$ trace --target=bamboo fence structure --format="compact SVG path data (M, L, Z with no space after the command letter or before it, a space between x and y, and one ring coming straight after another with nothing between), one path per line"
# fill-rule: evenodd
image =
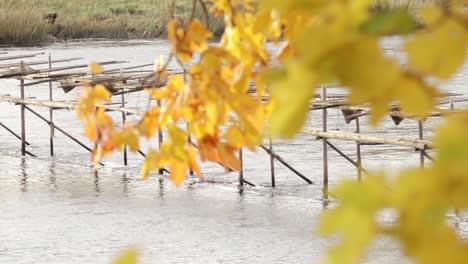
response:
M71 110L76 108L78 102L72 101L62 101L54 100L54 87L61 89L66 93L78 87L81 82L104 85L112 94L114 98L119 98L119 102L100 105L108 111L121 112L122 126L127 122L126 115L144 115L146 109L142 108L129 107L125 101L125 96L130 93L139 92L145 89L164 86L166 79L154 78L153 71L144 69L154 64L149 63L126 67L122 67L105 70L100 74L94 75L86 71L88 64L80 63L57 67L52 67L56 63L72 63L82 58L69 58L52 60L50 53L47 59L29 62L24 60L46 55L43 52L19 55L12 55L0 51L0 79L14 79L19 80L20 97L0 94L0 102L12 103L20 106L20 114L21 130L19 134L0 121L0 127L21 141L21 154L36 157L26 148L32 144L26 140L26 111L30 112L49 126L50 148L50 155L54 157L54 136L57 130L87 151L93 151L90 147L54 122L54 111L66 109ZM369 173L363 166L361 145L388 145L413 148L419 152L420 166L424 168L425 160L433 160L427 151L437 147L431 141L424 138L424 121L412 116L402 113L398 104L389 104L389 114L397 126L403 119L415 119L418 123L418 136L413 138L391 138L384 136L372 136L361 132L360 118L370 114L371 110L367 105L348 105L344 94L330 94L327 89L337 87L333 85L323 85L317 95L310 103L310 111L320 111L322 128L304 128L301 133L305 135L313 136L322 141L322 181L324 193L324 198L328 198L329 169L328 154L329 150L335 151L347 161L356 167L357 179L361 180L362 174ZM270 161L271 187L276 187L275 161L280 163L308 184L315 184L312 180L292 166L273 150L273 142L270 138L267 145L259 145L269 157ZM328 126L328 113L329 109L337 109L341 111L346 124L355 123L355 133L337 131L329 131ZM25 98L25 87L37 85L43 83L49 83L48 99ZM355 160L334 145L331 140L349 141L356 143L356 156ZM436 104L449 106L454 111L454 104L458 102L466 102L468 99L459 94L447 94L447 98L439 100ZM238 177L239 186L243 189L244 185L256 186L244 178L243 149L238 154L241 161L241 167ZM49 114L46 118L31 107L43 107L49 109ZM429 117L442 117L451 112L439 110L432 113ZM124 63L124 61L102 61L101 65L116 65ZM123 152L123 159L124 165L128 165L128 156L126 146ZM168 74L186 74L182 70L175 69L169 69ZM158 130L158 143L163 141L163 133ZM170 172L165 168L161 168L158 173L162 174ZM189 137L186 141L196 147L196 143ZM250 94L256 91L253 85L249 89ZM139 150L139 154L144 157L145 153ZM32 68L42 65L46 68ZM267 95L261 100L268 100ZM158 106L162 103L157 101Z

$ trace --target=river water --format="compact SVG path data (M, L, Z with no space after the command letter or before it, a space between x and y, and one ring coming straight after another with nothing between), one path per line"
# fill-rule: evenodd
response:
M335 239L318 236L315 230L319 217L324 208L321 186L322 173L321 142L310 136L300 134L292 140L279 140L274 142L274 150L294 167L317 184L309 185L281 164L275 162L277 187L270 188L269 156L260 150L256 153L244 152L245 179L258 185L239 192L236 173L225 174L220 166L209 164L203 165L205 182L191 177L182 187L176 188L168 181L162 181L154 175L147 181L141 180L139 170L142 160L141 155L129 154L129 166L123 166L122 153L116 153L105 160L97 178L93 177L89 153L57 131L55 137L55 157L49 158L49 126L28 112L26 128L30 151L39 158L20 157L20 141L0 128L0 243L0 263L109 263L119 251L129 246L135 246L141 250L141 263L318 263L322 258L326 248L334 243ZM33 48L0 48L12 55L39 52L51 53L54 59L82 57L81 63L92 61L125 60L126 64L104 67L108 69L152 62L155 57L169 52L168 42L156 41L98 42L94 41L62 44ZM412 149L387 146L363 146L363 166L369 170L383 170L391 175L400 169L419 165L419 154ZM396 127L389 117L378 127L368 127L366 118L362 118L362 132L383 136L406 137L417 138L417 121L406 120ZM363 263L376 263L409 262L401 254L397 243L382 237L372 247ZM336 153L329 150L330 183L332 187L342 180L356 177L356 169ZM82 135L82 128L75 114L63 110L54 112L55 123L81 140L88 143ZM0 103L0 121L15 131L20 132L19 107L6 103ZM468 76L466 64L443 88L447 91L463 93ZM354 125L346 125L339 110L329 110L329 130L354 131ZM48 84L26 87L26 96L48 100ZM389 38L382 44L388 53L406 61L399 48L400 38ZM14 80L1 80L1 94L19 95L18 82ZM126 98L129 105L143 107L148 103L144 93L135 93ZM79 93L79 88L65 95L61 89L54 88L54 97L58 100L75 100ZM342 150L355 159L356 147L354 143L333 141ZM425 136L431 138L433 129L442 121L434 117L425 123ZM320 113L310 114L307 127L321 127ZM462 233L468 231L468 225L464 219L459 219L458 227ZM142 151L157 145L154 141L143 143ZM48 116L48 109L37 108L38 112ZM120 120L120 113L113 113L114 120ZM45 56L24 61L44 60ZM391 214L383 220L393 221ZM455 107L463 107L463 103L457 103ZM130 122L137 117L128 116Z

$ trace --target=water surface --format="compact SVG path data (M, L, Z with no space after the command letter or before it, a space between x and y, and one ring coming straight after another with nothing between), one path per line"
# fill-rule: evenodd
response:
M55 136L55 158L49 158L49 128L44 122L27 113L27 139L32 145L27 149L40 158L20 158L20 141L4 130L0 129L0 235L0 263L108 263L118 251L130 245L135 245L142 250L142 263L318 263L326 248L334 243L337 239L318 236L315 231L323 205L321 185L322 176L321 142L310 136L298 135L294 140L274 141L274 150L297 169L317 184L309 185L280 164L276 162L277 188L270 189L269 157L261 150L256 153L244 152L245 178L258 186L248 187L242 192L238 190L236 173L225 174L220 166L209 164L203 166L206 183L191 177L180 189L154 175L147 181L142 181L138 172L143 158L135 153L129 156L129 166L124 167L122 153L117 153L104 161L105 165L99 172L98 179L93 176L88 152L58 132ZM11 55L42 51L52 54L54 59L84 57L81 62L117 60L129 61L121 66L109 66L105 69L148 63L161 54L169 53L168 43L164 41L139 42L94 42L59 44L38 48L7 48ZM391 174L400 169L419 165L419 153L409 148L386 146L363 146L363 166L370 170L385 170ZM362 118L362 132L383 136L406 137L417 138L417 121L407 119L399 126L394 125L389 117L378 128L368 127L366 118ZM408 262L400 255L398 245L393 241L382 238L375 243L364 263L377 263ZM356 177L356 168L330 149L329 154L330 182L332 186L343 179ZM74 112L54 111L55 123L86 143L80 124ZM0 102L0 121L16 131L20 131L19 106ZM463 93L468 76L466 65L443 88L448 91ZM346 125L339 110L329 110L329 129L354 132L354 124ZM26 96L48 99L48 83L26 88ZM400 39L386 39L383 44L388 53L405 60L399 48ZM1 94L20 95L16 80L1 80ZM134 93L126 99L129 106L143 107L148 104L144 93ZM60 88L54 88L54 97L59 100L75 100L79 93L77 89L65 95ZM355 143L332 141L353 158L357 157ZM435 118L425 123L425 136L430 138L441 119ZM321 127L320 113L309 115L307 127ZM466 222L461 217L457 223L460 231L467 230ZM155 142L145 142L141 150L156 146ZM38 112L48 116L48 109L37 108ZM394 221L394 216L385 216L383 221ZM120 113L113 113L114 120L120 120ZM129 116L129 121L136 121L137 117Z

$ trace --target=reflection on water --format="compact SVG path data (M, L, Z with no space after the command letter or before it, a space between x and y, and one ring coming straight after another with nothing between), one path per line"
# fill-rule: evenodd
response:
M314 263L320 260L323 250L335 240L315 236L314 229L323 204L307 197L286 195L288 188L247 188L242 192L233 184L188 183L177 189L169 181L159 181L158 176L145 181L132 169L101 169L98 177L94 177L90 168L47 160L4 156L0 161L0 167L6 168L0 176L0 263L107 263L120 250L130 245L137 245L142 251L142 263L244 263L248 262L263 263ZM383 239L371 255L368 263L380 263L384 260L400 260L397 244ZM293 187L309 193L320 193L320 186L300 185Z
M27 180L28 176L26 171L27 169L26 161L25 158L21 158L20 161L21 159L20 169L21 167L21 175L22 175L20 183L21 187L20 189L22 192L26 192L28 190L27 187Z
M275 164L277 189L270 188L269 157L259 149L257 153L244 152L244 178L258 186L237 189L237 173L224 174L223 169L215 164L204 165L205 183L191 177L184 186L177 188L165 179L156 176L146 181L141 180L139 168L143 159L137 154L129 154L129 167L123 166L122 153L117 153L105 161L105 166L94 176L88 152L56 131L55 140L56 158L48 158L49 148L48 125L27 114L27 138L31 145L27 149L42 158L19 158L20 142L0 127L0 169L0 263L107 263L120 250L130 245L138 245L143 253L143 263L317 263L326 248L337 239L319 237L314 231L320 214L328 205L328 199L323 199L321 183L321 142L309 136L299 135L293 140L275 141L274 150L295 168L318 184L309 185L280 164ZM136 43L130 42L80 43L29 49L9 49L13 53L28 53L38 50L52 53L55 59L71 57L83 57L85 61L125 60L136 64L147 63L152 58L169 52L169 47L165 41ZM418 165L418 153L411 149L385 146L362 146L363 166L368 170L384 168L391 172L405 167ZM374 244L365 263L403 263L408 261L400 255L398 245L393 241L383 238ZM363 117L362 132L396 137L403 136L417 137L417 123L407 119L399 126L395 126L389 117L379 128L368 127ZM332 186L344 178L356 177L356 169L336 153L329 151L330 182ZM80 122L69 111L54 111L54 121L68 132L85 142ZM18 106L1 103L0 121L19 132ZM354 126L346 125L340 112L329 110L329 130L354 131ZM453 79L448 87L451 91L462 92L468 73L465 66ZM47 99L48 84L26 88L26 96ZM148 102L142 92L127 96L128 105L142 107ZM353 142L332 142L354 159L357 147ZM1 81L3 94L18 95L17 81ZM400 56L397 39L389 39L385 46L390 55ZM74 100L78 95L78 90L65 95L60 89L56 89L54 96L58 100ZM432 119L425 123L427 139L432 136L432 130L441 120ZM464 234L468 228L466 219L459 217L455 224ZM309 116L307 127L321 127L320 119ZM144 153L151 146L156 146L156 142L145 142ZM394 215L384 216L384 221L394 221ZM128 116L128 122L136 121L136 116ZM47 114L48 110L36 108L39 113ZM120 120L120 113L114 113L114 119Z

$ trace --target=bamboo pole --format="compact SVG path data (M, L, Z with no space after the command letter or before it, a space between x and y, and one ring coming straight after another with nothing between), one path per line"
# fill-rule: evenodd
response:
M25 156L26 154L26 140L25 121L25 105L23 104L22 103L20 112L21 118L21 152L22 156ZM23 101L25 97L24 88L24 80L22 77L20 80L20 96ZM21 60L20 64L21 66L20 67L22 71L24 68L24 64Z
M270 154L278 161L289 169L309 184L313 184L313 182L290 165L285 161L284 161L282 157L279 156L279 155L272 151L270 151L270 149L263 145L260 145L260 147L264 150L269 154Z
M322 159L323 157L322 164L323 181L324 191L324 195L326 194L326 198L328 198L328 193L327 195L328 187L328 152L327 146L328 146L326 137L322 137ZM326 133L327 131L327 109L325 108L323 109L322 110L322 132ZM326 101L327 99L326 89L323 85L322 88L322 101Z
M431 161L433 161L433 157L431 156L426 152L424 152L424 156Z
M50 155L53 156L54 156L54 135L53 116L53 108L49 108L49 114L50 126L49 124L50 130ZM52 81L49 81L49 101L53 101L53 100ZM52 67L52 60L50 52L48 57L49 63L49 69L53 68Z
M34 57L38 55L42 55L46 53L42 52L41 53L37 53L24 55L18 55L12 56L0 57L0 61L3 61L17 59L29 58Z
M189 146L192 146L193 145L190 132L189 127L189 125L187 121L186 126L188 134L187 142ZM192 176L194 175L194 171L190 168L189 170L189 174Z
M2 127L6 130L11 134L20 140L22 140L21 136L17 134L12 130L5 125L1 122L0 121L0 126ZM31 144L27 141L25 141L26 145L30 145Z
M399 146L421 149L430 149L434 148L433 142L426 140L415 139L399 138L382 138L365 135L361 134L344 132L338 131L333 131L323 132L318 129L312 129L303 129L302 133L319 137L321 138L336 139L351 141L354 141L363 144L383 144Z
M243 152L242 147L239 151L240 168L239 173L239 184L240 188L243 188L244 184L244 180L243 167Z
M64 109L73 110L76 108L77 104L76 102L66 102L54 101L42 100L27 98L23 99L6 95L0 95L0 101L13 103L18 104L32 105L35 106L48 107ZM106 109L106 111L110 111L123 112L129 114L144 115L144 111L139 109L123 108L119 106L115 106L103 104L100 104L96 107L101 107Z
M21 76L29 75L33 74L46 73L54 72L80 68L85 68L89 66L88 64L78 64L80 65L75 65L59 67L54 68L50 69L46 69L34 70L35 69L25 71L15 72L11 72L3 74L0 74L0 78L11 78ZM112 64L125 63L125 61L106 61L104 62L99 62L100 65L108 65Z
M34 65L40 65L49 64L49 60L45 60L43 61L39 61L25 62L25 65L31 66ZM7 64L0 64L0 69L11 68L15 67L19 67L21 65L18 63L11 63ZM68 59L61 59L52 61L52 63L56 63L69 62L82 59L83 58L72 58Z
M424 139L423 128L423 123L420 119L418 122L418 135L420 140L422 140ZM420 147L419 151L420 155L420 167L423 168L424 168L425 157L424 152L425 154L425 149L421 149Z
M244 179L243 178L243 182L247 184L252 187L255 187L256 185Z
M124 145L123 150L124 165L127 166L128 164L127 149L127 145ZM126 115L123 111L121 114L122 118L122 127L125 127L126 123ZM121 104L122 108L125 108L125 93L122 93L121 96ZM126 80L123 80L122 82L123 84L126 83ZM122 70L121 71L121 75L123 75Z
M356 142L356 147L357 165L357 173L358 181L360 182L362 179L362 175L361 171L362 167L361 146L359 142ZM358 116L355 120L356 129L356 133L359 134L360 134L360 121Z
M159 127L158 129L158 147L159 151L161 151L163 140L163 134L161 129ZM158 99L157 102L157 106L160 107L161 107L161 100ZM163 168L159 168L159 174L163 174L164 171Z
M361 166L360 168L357 162L356 162L344 153L333 144L329 141L327 141L327 145L337 152L340 155L349 162L357 168L359 172L363 171L361 172L367 173L366 169L365 171Z
M128 164L127 149L127 145L124 145L123 149L124 165L127 166ZM125 95L123 92L121 95L121 104L122 108L125 108ZM122 117L122 126L125 127L126 123L126 114L123 112L121 113Z
M271 183L273 188L274 188L276 184L275 183L275 168L274 164L273 147L272 140L273 139L269 138L269 148L270 160L271 178Z
M25 109L37 116L37 117L45 122L50 125L53 125L55 130L57 130L72 140L85 149L90 152L92 152L92 149L88 147L83 143L79 140L72 136L64 130L48 120L38 113L29 107L25 105ZM105 165L101 163L99 163L102 165Z

